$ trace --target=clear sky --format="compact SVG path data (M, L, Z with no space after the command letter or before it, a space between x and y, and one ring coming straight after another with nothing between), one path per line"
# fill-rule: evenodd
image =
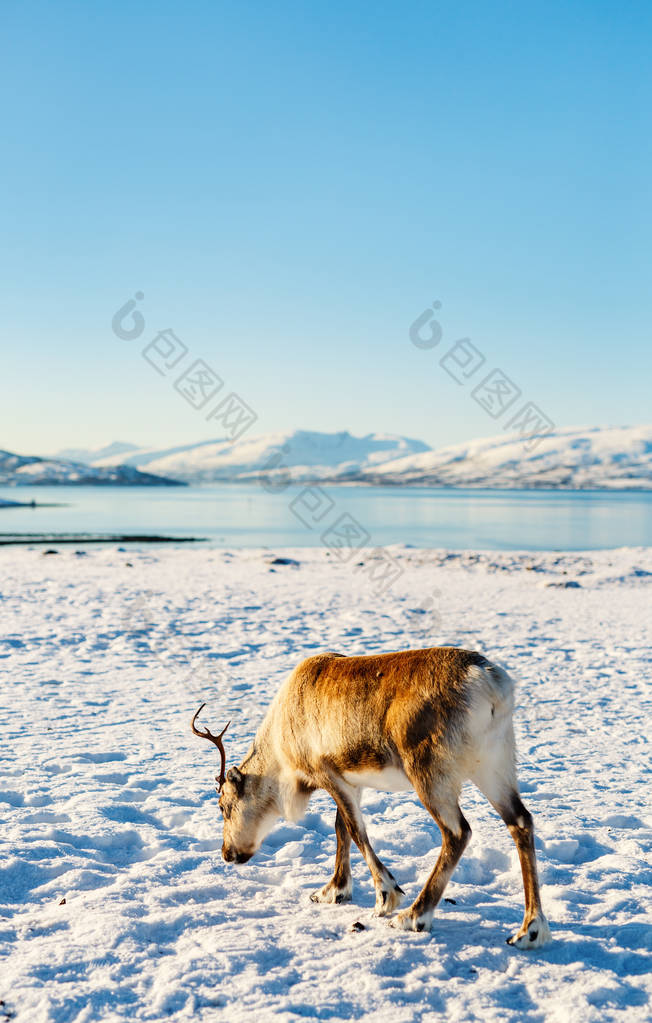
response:
M0 447L32 454L120 439L163 446L221 435L139 353L160 329L172 328L193 358L202 358L257 412L259 432L296 428L398 432L439 445L503 430L438 363L460 337L470 337L489 369L498 366L558 424L631 424L650 420L652 155L652 6L646 2L338 2L97 2L4 0L1 10L3 122L2 137L2 390ZM419 350L409 340L409 325L437 299L443 338L435 349ZM145 329L138 340L118 339L110 327L114 313L139 290Z

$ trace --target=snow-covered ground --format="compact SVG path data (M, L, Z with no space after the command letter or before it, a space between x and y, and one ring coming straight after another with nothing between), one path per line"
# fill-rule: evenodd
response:
M387 593L376 595L368 568L338 564L323 550L63 550L55 557L37 549L5 549L0 556L0 693L3 725L0 749L0 1010L20 1021L162 1020L289 1021L309 1018L407 1023L412 1020L557 1021L649 1020L652 990L651 647L649 604L652 553L633 549L585 554L482 554L395 550L404 572ZM232 719L227 748L232 763L242 757L272 693L296 661L322 648L357 654L441 643L477 648L506 665L520 681L516 722L523 796L535 818L543 897L555 940L535 954L516 951L504 942L522 919L522 889L515 851L505 828L475 789L464 789L462 804L474 834L427 934L398 932L372 916L373 891L366 865L355 855L352 905L315 906L308 896L330 876L335 846L333 804L319 793L301 824L279 823L249 865L223 864L214 782L218 753L189 733L190 714L206 699L203 721L215 728ZM436 827L413 795L367 792L363 800L372 843L412 899L434 864L440 839ZM301 564L272 564L282 552Z

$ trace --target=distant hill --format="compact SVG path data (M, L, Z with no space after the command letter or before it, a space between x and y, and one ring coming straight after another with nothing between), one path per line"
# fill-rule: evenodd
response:
M508 434L476 440L398 459L383 465L379 471L365 470L361 475L361 480L374 483L463 487L593 489L652 489L652 425L634 427L588 428L570 428L558 429L541 438L530 452L522 440Z
M288 470L293 480L356 478L367 470L379 470L384 464L397 459L430 451L428 444L397 435L374 433L358 438L347 432L329 433L297 430L257 436L232 442L225 440L209 441L163 449L138 449L125 456L118 454L93 460L93 465L100 467L116 466L120 463L154 472L190 483L225 481L245 481L258 479L262 473L272 478Z
M73 484L97 485L148 486L179 485L179 481L165 478L149 473L143 473L129 466L93 467L80 462L34 456L23 456L0 449L0 485L7 486Z
M42 473L60 482L136 483L174 481L188 483L270 481L270 485L283 481L355 482L365 484L455 487L581 489L652 489L652 425L631 427L560 428L543 437L530 449L523 439L508 433L433 450L421 441L393 434L372 433L358 438L345 431L333 433L300 430L260 435L234 442L221 439L164 448L141 448L121 442L95 451L77 449L78 461L61 461L62 452L53 459L22 459L21 482L43 482ZM147 481L133 473L152 477ZM0 483L3 457L0 452Z
M79 462L90 465L102 459L109 458L116 455L124 456L131 452L138 450L136 445L130 443L120 442L114 442L99 449L76 448L63 449L55 453L54 458L58 460Z

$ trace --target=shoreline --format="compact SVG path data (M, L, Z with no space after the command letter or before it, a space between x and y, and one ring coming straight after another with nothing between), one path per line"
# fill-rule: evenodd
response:
M254 476L243 479L187 480L175 480L161 485L108 481L58 481L10 484L0 484L3 489L56 488L78 488L133 490L160 490L169 487L207 488L239 486L257 488L273 493L283 493L294 487L316 487L320 486L357 487L369 490L389 488L394 490L417 491L428 490L512 493L542 492L611 494L617 493L638 494L652 494L652 479L627 484L574 486L561 483L555 484L542 482L504 483L471 480L463 483L427 480L423 479L408 481L386 478L298 477L285 481L270 474L266 476ZM0 508L7 506L31 506L33 502L19 502L0 500Z

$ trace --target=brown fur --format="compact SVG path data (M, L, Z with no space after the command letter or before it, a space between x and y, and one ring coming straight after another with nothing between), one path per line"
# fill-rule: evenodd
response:
M390 764L423 760L452 732L466 705L465 684L469 666L488 663L481 655L464 650L444 647L357 657L323 654L311 657L301 663L290 677L280 713L284 736L288 742L286 753L296 769L309 775L319 768L323 753L316 751L307 738L325 719L342 721L336 746L328 751L329 764L337 771L369 767L379 769Z

